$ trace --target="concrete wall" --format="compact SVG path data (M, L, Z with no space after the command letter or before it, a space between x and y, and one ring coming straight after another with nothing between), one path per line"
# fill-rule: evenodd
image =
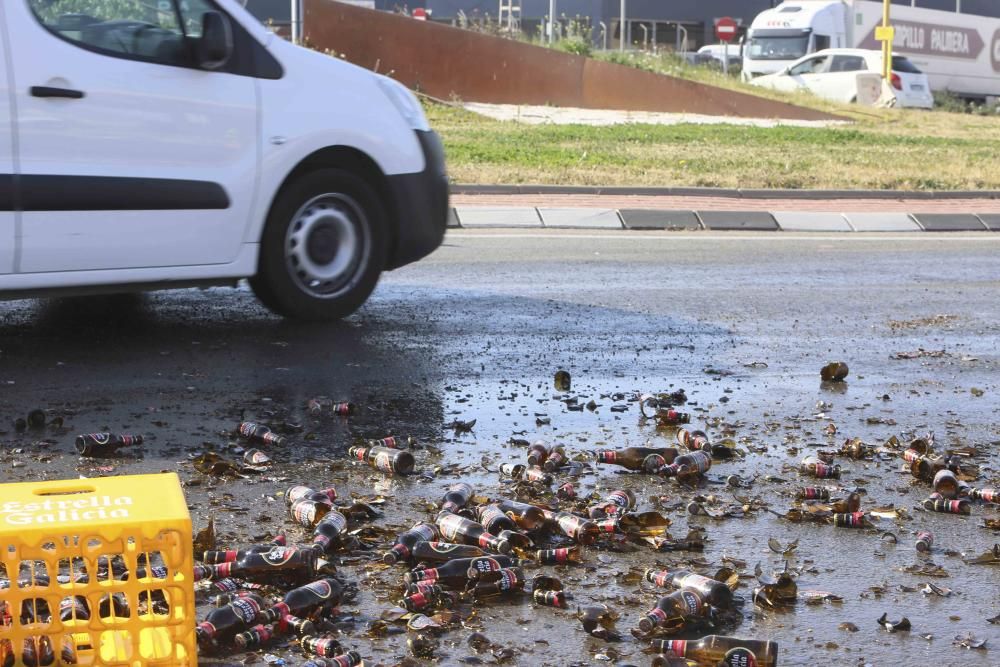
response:
M580 57L537 46L388 13L357 8L330 0L305 0L305 39L314 47L342 53L348 61L392 76L410 87L438 98L493 103L556 105L568 107L699 113L703 114L816 120L837 118L829 114L622 66Z

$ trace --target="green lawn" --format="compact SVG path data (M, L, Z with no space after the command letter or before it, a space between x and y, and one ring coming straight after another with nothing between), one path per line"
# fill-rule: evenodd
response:
M1000 118L941 112L859 109L823 103L824 110L851 112L855 122L848 126L821 128L762 128L727 125L704 125L534 126L491 120L452 106L428 103L426 108L432 124L441 134L445 142L450 176L456 183L699 186L759 188L850 188L914 190L949 189L1000 189Z

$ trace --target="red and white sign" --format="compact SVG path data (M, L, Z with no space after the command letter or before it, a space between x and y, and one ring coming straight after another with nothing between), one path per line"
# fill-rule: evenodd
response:
M716 37L722 42L729 43L735 39L737 32L737 23L732 17L722 17L716 21Z
M427 14L426 9L417 7L412 10L412 18L419 20L427 20Z

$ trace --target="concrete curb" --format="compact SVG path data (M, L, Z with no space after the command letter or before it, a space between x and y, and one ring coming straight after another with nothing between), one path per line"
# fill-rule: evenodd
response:
M961 191L840 190L747 189L734 189L703 187L622 187L535 185L494 185L452 184L450 188L451 193L457 195L570 195L667 196L764 199L806 199L813 200L868 199L882 200L893 199L917 199L936 200L959 199L1000 199L1000 191L991 190Z
M583 229L689 231L700 230L721 231L870 232L950 232L959 231L1000 232L1000 214L944 214L856 212L850 213L829 213L782 211L702 211L639 209L515 207L492 207L464 206L451 209L448 221L449 229L511 228L524 229Z

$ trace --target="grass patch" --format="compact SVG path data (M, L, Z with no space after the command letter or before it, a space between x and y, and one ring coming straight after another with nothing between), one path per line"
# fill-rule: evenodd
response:
M450 176L454 182L486 184L548 184L742 187L746 188L943 190L948 189L1000 189L1000 118L941 112L865 109L853 125L825 128L778 127L774 128L688 124L668 126L635 124L601 127L578 125L527 125L492 120L455 107L428 102L426 108L432 125L441 133L445 144Z

